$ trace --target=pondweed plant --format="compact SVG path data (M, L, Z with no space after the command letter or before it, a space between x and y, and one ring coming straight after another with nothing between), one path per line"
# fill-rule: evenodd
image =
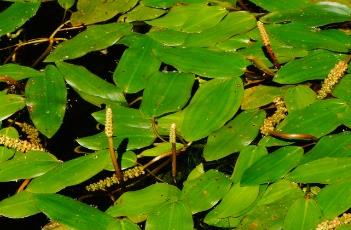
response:
M305 230L316 229L349 229L351 200L351 76L349 67L351 43L351 2L347 0L230 0L226 1L210 0L110 0L61 0L55 1L18 0L1 2L0 23L0 79L1 83L0 102L0 180L4 189L10 183L16 183L17 189L2 196L0 203L0 223L7 218L26 218L43 212L49 219L44 229L155 229L212 229L216 228ZM76 141L80 154L72 153L69 161L60 153L51 153L46 145L65 125L71 89L96 110L91 115L104 130L90 130L96 134L78 137ZM51 33L33 36L33 21L44 21L43 12L51 7L62 9L61 24L51 25ZM95 63L87 61L93 56L102 61ZM108 64L106 59L113 63L112 72Z

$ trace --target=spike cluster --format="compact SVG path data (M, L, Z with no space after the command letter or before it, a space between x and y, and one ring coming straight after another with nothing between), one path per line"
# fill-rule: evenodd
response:
M287 109L283 100L281 97L278 97L273 100L273 101L276 107L276 109L275 113L271 116L265 119L263 124L260 129L261 133L264 135L270 135L270 133L274 131L276 125L278 124L286 117Z
M1 144L9 148L15 149L17 151L25 153L31 150L45 151L45 150L41 145L37 145L24 140L20 140L15 138L8 137L3 135L0 135L0 144Z
M173 122L170 128L169 138L169 142L173 144L174 143L175 145L176 141L176 124L174 123Z
M122 182L117 179L116 174L112 174L114 175L110 177L108 177L95 183L89 184L91 185L86 186L86 190L88 191L92 191L105 190L115 184L119 184ZM123 181L126 181L130 179L136 178L144 174L145 174L144 168L141 166L137 166L123 172Z
M351 221L351 214L349 213L344 213L341 217L337 217L330 221L327 220L321 223L317 226L316 230L333 230L342 225L349 224Z
M261 38L262 42L264 45L265 46L270 46L270 40L268 35L264 27L264 25L261 21L257 21L257 27L259 31Z
M317 93L317 98L322 99L326 97L327 97L327 95L331 93L333 88L339 81L343 76L348 67L348 63L346 61L342 60L338 62L329 73L327 77L324 81L321 88Z
M41 142L40 144L39 134L38 130L34 127L33 126L26 123L24 123L16 122L15 124L19 127L20 127L22 132L24 132L27 136L28 139L30 143L34 144L34 145L42 147Z
M105 129L105 133L107 137L113 137L113 130L112 113L112 109L109 107L107 107L106 110L106 114Z

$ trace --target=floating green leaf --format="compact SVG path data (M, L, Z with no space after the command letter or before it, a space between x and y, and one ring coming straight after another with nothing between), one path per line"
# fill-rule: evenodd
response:
M269 11L273 11L277 10L278 11L288 9L299 9L304 7L309 4L309 1L307 0L282 0L278 2L277 1L263 0L251 0L253 3Z
M121 229L121 224L116 220L112 217L88 205L68 197L62 195L56 194L36 194L35 197L38 208L51 219L67 226L74 229L88 230L92 228L93 225L95 229L107 230L114 230Z
M337 83L332 93L335 97L345 100L349 104L351 104L351 74L347 74Z
M80 33L75 37L60 44L45 60L45 62L54 62L71 59L77 58L83 56L88 53L94 51L100 50L108 47L114 44L121 38L125 35L129 33L131 29L131 25L124 23L109 23L111 24L98 25L90 26L84 31Z
M40 193L54 193L59 191L66 187L78 184L90 178L98 173L103 170L110 160L109 156L106 151L101 151L103 152L91 154L84 156L65 162L61 164L49 171L44 175L40 177L33 180L29 185L26 190L31 192Z
M350 182L345 182L341 183L329 185L325 187L318 193L317 198L317 199L319 206L323 212L324 218L327 219L333 219L338 216L347 211L351 206L351 198L349 194L351 193L351 187Z
M13 159L0 163L0 182L12 181L20 179L27 179L37 177L42 175L60 164L60 163L54 156L49 153L38 151L30 151L25 154L20 153Z
M173 48L159 47L153 51L161 60L167 64L172 65L180 71L185 72L189 72L197 74L205 77L214 78L228 78L237 77L243 74L247 65L249 65L248 61L244 57L239 54L235 54L215 51L210 49L194 47L192 48Z
M245 170L248 168L255 162L264 156L268 153L265 147L259 146L249 145L242 149L237 160L236 161L234 170L232 176L232 180L235 184L236 183L240 182L242 176Z
M215 205L228 191L231 185L230 180L223 174L217 171L213 170L209 170L197 178L189 181L188 180L184 182L184 186L182 192L183 198L185 202L189 205L190 209L193 214L199 212L209 209Z
M184 120L180 131L183 137L189 141L194 141L205 137L215 130L223 126L237 111L240 105L243 93L243 86L240 78L234 78L230 79L213 79L202 85L198 91L196 92L189 105L184 110Z
M284 101L289 112L305 108L306 107L316 101L316 94L312 89L305 85L298 85L298 86L288 89L284 97Z
M308 199L302 198L297 200L296 200L289 209L284 221L284 230L296 230L294 229L306 230L315 229L320 221L320 219L322 215L321 211L317 204L315 200L311 199Z
M53 65L46 66L45 75L37 78L32 78L27 82L25 92L26 98L26 102L27 106L31 108L29 111L32 120L38 130L46 136L50 138L55 134L60 127L62 123L65 112L66 107L67 93L65 82L61 73Z
M281 84L293 84L303 82L309 80L323 79L327 77L327 76L330 71L338 61L344 58L344 55L337 54L324 50L318 50L312 51L309 55L300 59L293 60L285 65L279 70L274 78L274 81Z
M244 147L248 145L254 140L257 135L265 117L265 113L260 110L253 110L249 111L245 111L241 113L231 121L224 126L220 129L209 135L207 142L204 149L204 157L206 161L217 160L227 156L232 153L241 151Z
M161 64L159 60L152 54L152 50L156 45L155 41L147 37L139 41L131 47L124 51L123 55L118 64L113 75L114 82L122 88L124 92L130 93L134 93L144 89L149 78L153 74L157 73L159 68Z
M67 83L72 87L79 92L83 92L88 95L102 99L107 103L114 102L121 103L125 103L125 99L120 89L112 84L108 83L92 73L82 66L75 65L61 62L63 63L57 63L58 68L63 75Z
M171 144L166 142L164 142L156 145L155 147L147 149L143 151L139 154L138 155L139 159L141 157L152 157L159 156L159 155L167 153L171 151ZM176 148L177 150L183 148L184 146L183 144L177 143L176 144Z
M147 23L153 26L156 26L171 29L187 32L200 32L206 29L216 25L227 13L226 9L218 6L208 6L204 4L190 4L188 5L174 6L166 15L160 18L151 21L147 21Z
M194 75L190 74L168 72L170 73L161 72L157 72L150 78L146 87L143 94L143 98L142 103L140 108L142 112L151 117L156 117L168 112L171 112L179 110L184 106L191 96L191 92L194 81ZM180 89L182 90L175 90Z
M290 173L287 177L287 179L299 183L313 183L330 184L339 182L349 180L351 176L349 172L351 167L351 157L344 157L336 158L327 157L319 159L300 165Z
M0 65L0 75L17 81L28 78L37 77L41 77L44 75L43 73L32 68L16 64L6 64L4 65ZM1 79L0 81L8 81L5 79Z
M7 94L9 95L4 94L0 94L0 120L3 120L7 118L16 112L22 109L25 105L25 99L22 97L18 95L14 94Z
M141 2L131 11L126 14L125 14L118 20L130 23L128 22L140 21L149 20L157 18L166 13L166 11L162 9L158 9L146 6Z
M124 13L132 8L137 4L138 0L114 0L110 1L94 0L79 0L77 6L77 11L73 13L71 17L71 21L73 25L86 24L84 25L93 24L99 22L105 21L111 18L120 13Z
M32 17L34 16L39 8L40 4L40 2L15 2L6 9L4 11L0 12L0 36L1 36L5 34L10 33L16 30L20 27Z
M35 200L33 194L25 191L21 192L0 201L0 214L3 216L11 218L22 218L36 214L40 212L40 211L36 206Z
M303 155L303 149L299 147L295 146L286 146L288 147L283 147L273 152L268 155L264 156L258 160L247 169L244 173L241 180L241 185L252 185L273 182L277 180L282 177L295 167L296 167Z

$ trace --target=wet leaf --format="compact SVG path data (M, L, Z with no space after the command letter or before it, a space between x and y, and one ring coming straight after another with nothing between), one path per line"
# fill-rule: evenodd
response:
M245 111L241 113L232 120L220 129L209 135L207 142L204 149L204 157L206 161L217 160L227 156L235 152L241 151L244 147L248 145L254 140L257 135L265 117L265 113L260 110L252 110L250 111Z
M37 77L41 77L44 75L43 73L32 68L16 64L11 64L0 65L0 74L2 77L6 77L17 81L28 78ZM9 79L1 79L0 77L0 81L3 81L5 82Z
M25 154L20 153L17 157L7 161L0 163L0 181L3 182L10 181L14 181L20 179L27 179L36 177L40 176L44 174L55 167L61 163L53 156L49 153L38 151L30 151Z
M165 113L172 112L179 110L186 104L190 97L192 88L194 81L194 75L190 74L169 72L169 73L162 72L158 72L151 76L144 91L142 103L140 109L144 113L150 117L156 117L161 115Z
M34 16L39 8L40 4L40 2L15 2L3 11L0 12L0 36L10 33L16 30L29 20L30 18Z
M117 66L113 75L114 82L122 88L124 92L130 93L134 93L144 89L148 80L151 75L157 73L159 68L160 68L161 62L153 55L152 50L156 45L155 41L146 37L135 44L131 47L125 50Z
M45 68L45 75L37 78L32 78L27 82L25 92L26 98L26 102L27 106L31 108L29 111L32 120L35 126L41 133L50 138L57 132L63 122L63 118L65 113L66 108L67 92L66 85L62 75L54 66L50 65Z
M320 159L319 159L300 165L290 173L286 178L290 180L299 183L312 183L331 184L351 179L349 173L351 166L351 157L343 157L337 158L325 157Z
M9 95L4 94L0 94L0 119L1 121L9 117L13 114L22 109L25 105L25 99L21 96L14 94L7 94Z
M200 176L196 178L189 181L188 180L184 182L184 186L182 190L182 196L185 202L189 205L190 209L193 214L207 210L214 206L228 191L231 185L230 180L223 174L217 171L213 170L209 170Z
M59 70L63 75L67 83L72 87L79 92L83 92L88 95L94 97L101 99L106 103L114 102L121 103L125 103L125 98L121 91L118 87L103 80L97 76L90 72L82 66L75 65L61 62L56 64Z
M21 192L0 201L0 214L3 216L11 218L22 218L34 215L40 212L40 211L36 206L35 200L33 194L25 191Z
M172 7L170 11L164 16L160 18L151 21L147 21L148 24L154 26L186 32L200 32L206 29L216 25L227 13L226 9L218 6L208 6L204 4L191 4L187 5L183 5L177 6Z
M114 0L110 1L98 0L79 0L77 6L77 11L73 13L70 19L73 25L85 24L86 25L104 21L110 19L118 14L123 13L128 11L136 5L138 1L136 0Z
M303 82L309 80L315 80L322 79L326 78L330 71L338 61L343 59L344 55L337 54L324 50L317 50L309 53L309 55L300 59L293 60L285 65L279 70L274 78L274 81L281 84L293 84Z
M329 185L328 185L321 190L317 195L317 199L319 206L323 212L324 218L327 219L333 219L338 216L347 211L351 206L351 199L349 194L351 193L351 186L349 182L345 182L341 183Z
M189 105L183 110L184 114L184 119L182 125L180 128L181 133L184 138L189 141L194 141L205 137L215 130L223 126L237 111L240 105L243 93L243 88L241 78L233 78L231 79L213 79L202 85L198 91L196 92Z
M201 48L193 47L195 48L173 48L159 47L153 51L159 59L165 63L173 66L180 71L185 72L189 72L197 74L201 76L212 78L230 78L237 77L243 74L247 65L249 65L248 61L242 56L238 54L227 53L215 51L209 49Z
M80 33L75 37L64 42L58 45L56 49L45 59L45 62L55 62L77 58L83 56L88 53L94 51L100 50L111 46L117 42L121 38L127 34L129 34L131 30L131 25L124 23L109 23L111 24L97 25L89 26L86 30Z
M292 169L297 166L299 162L303 155L303 150L301 147L293 146L286 146L288 147L283 147L267 155L262 157L249 167L244 173L241 180L241 185L251 185L267 183L276 181L280 178L284 176Z
M44 175L40 177L33 180L28 186L26 190L31 192L38 193L55 193L61 190L66 187L78 184L89 179L98 173L103 170L110 160L109 155L105 152L100 152L76 158L72 160L67 161L61 164L49 171Z
M289 209L284 221L284 229L289 230L293 230L297 229L306 230L315 229L320 221L320 219L322 215L321 211L317 204L315 200L311 199L308 199L303 198L296 200Z

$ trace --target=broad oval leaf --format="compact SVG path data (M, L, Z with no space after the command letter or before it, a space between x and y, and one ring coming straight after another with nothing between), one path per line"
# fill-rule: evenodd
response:
M316 101L316 94L312 89L307 86L303 85L298 85L298 86L291 88L289 88L284 96L284 101L289 112L305 108L306 107Z
M183 48L177 47L173 48L161 47L157 47L154 51L155 55L162 61L167 64L172 65L180 71L184 72L188 72L197 74L201 76L212 78L228 78L237 77L243 74L246 68L249 64L245 57L239 54L228 53L224 52L220 52L204 48L195 47Z
M209 170L200 176L194 179L185 181L184 186L182 190L183 200L188 204L190 209L193 214L199 212L204 211L212 207L227 193L230 188L231 184L230 180L223 174L217 171L213 170Z
M283 84L293 84L303 82L309 80L313 80L322 79L326 78L330 71L338 61L343 59L345 56L340 54L336 54L332 52L324 50L317 50L315 51L311 51L308 56L298 59L294 60L290 62L285 65L278 71L273 80L278 83Z
M191 212L187 205L183 201L179 200L179 201L170 202L160 205L157 209L150 213L147 219L146 223L145 230L163 230L167 229L180 230L192 230L194 226Z
M338 216L347 211L351 206L351 199L350 195L351 191L351 186L350 181L346 182L335 184L328 185L321 190L318 194L317 199L319 206L323 212L324 218L327 219L333 219Z
M94 225L94 228L104 230L113 230L122 229L120 221L116 220L111 216L100 211L99 210L88 205L68 197L62 195L56 194L36 194L35 197L38 208L46 215L51 219L67 226L74 229L86 230L90 230ZM134 226L130 222L128 225Z
M90 178L98 173L104 169L110 160L109 156L106 151L102 151L97 153L91 154L84 156L65 162L61 164L49 171L44 175L40 177L33 180L28 186L26 190L30 192L39 193L54 193L59 191L66 187L78 184Z
M25 99L21 96L14 94L7 94L9 95L4 94L0 94L0 121L1 121L9 117L16 112L24 108L25 104Z
M336 97L344 100L350 104L351 104L351 74L347 74L336 84L334 89L333 90L332 94Z
M86 29L88 30L83 31L73 38L62 43L45 59L45 62L54 62L71 59L77 58L82 56L90 52L100 50L108 47L114 44L121 38L125 35L130 33L131 25L123 23L112 23L108 24L91 26Z
M88 95L102 99L107 103L114 102L121 103L125 103L125 98L121 91L118 87L103 80L94 74L90 72L85 68L81 66L61 62L56 64L59 70L63 75L67 83L72 87L79 92L83 92Z
M252 185L273 182L284 176L286 174L292 169L297 166L299 162L303 155L303 150L301 147L293 146L286 146L288 147L283 147L263 157L258 160L247 169L244 173L241 180L241 185Z
M0 163L0 182L13 181L20 179L28 179L40 176L52 169L61 163L52 155L50 153L38 151L30 151L25 154L21 153L14 158L5 162Z
M154 143L155 147L150 148L143 151L139 154L138 153L138 158L145 157L154 157L171 152L171 144L167 142L163 142L161 143ZM176 143L176 149L178 150L184 148L184 145L179 143Z
M4 11L0 12L0 36L14 31L20 27L33 16L34 16L39 8L40 4L40 2L15 2L6 9Z
M207 214L205 218L209 221L212 219L222 219L230 217L237 217L242 215L247 212L249 207L254 203L258 196L259 192L259 186L242 186L238 183L232 186L232 187L219 204L212 210Z
M236 113L240 106L243 93L243 86L241 78L233 78L231 79L213 79L202 85L197 91L188 106L183 110L184 118L180 132L184 138L189 141L194 141L205 137L215 130L221 127Z
M309 1L307 0L282 0L278 2L279 1L261 0L251 0L251 2L252 2L258 6L259 6L269 11L280 11L286 9L300 9L304 7L309 4Z
M349 180L351 176L349 172L351 168L351 157L344 157L336 158L327 157L319 159L300 165L295 169L288 175L287 174L287 179L299 183L312 183L331 184L347 180Z
M126 216L129 218L138 222L145 220L148 215L154 210L158 210L159 206L171 200L175 201L179 199L181 193L177 187L164 183L157 183L137 191L130 191L122 194L115 203L114 205L109 208L106 212L111 215L115 217Z
M237 116L231 121L221 128L213 133L209 135L207 142L205 146L203 155L206 161L218 160L219 159L227 156L232 153L241 151L244 147L250 144L255 138L259 132L259 130L265 118L265 113L260 110L253 110L251 111L245 111L241 113Z
M175 6L164 16L160 18L146 22L151 25L155 26L187 32L191 33L194 32L200 32L215 25L228 13L225 8L218 6L209 6L205 4L191 4L187 5L183 5Z
M289 209L285 218L284 223L284 230L293 230L297 229L302 230L306 230L315 229L320 221L320 219L322 215L321 211L318 205L315 200L311 199L308 199L302 198L297 200L296 200Z
M26 102L27 106L31 108L29 111L32 120L36 128L42 133L50 139L58 130L63 122L63 118L65 113L67 96L67 91L66 87L65 82L61 73L54 66L50 65L45 68L45 75L36 78L32 78L27 82L25 92L26 98Z
M140 108L142 112L150 117L155 117L159 116L168 112L173 112L179 110L184 106L191 96L191 92L194 81L194 75L190 74L183 73L163 72L158 72L151 76L148 82L144 91L141 106Z
M25 191L21 192L0 201L0 215L11 218L22 218L34 215L40 212L41 211L37 208L33 194Z
M44 75L43 73L32 68L16 64L11 64L0 65L0 75L2 76L0 79L0 81L14 80L18 81L23 79L35 77L41 77Z
M123 21L128 23L131 22L138 21L142 21L149 20L157 18L166 13L166 11L162 9L152 8L154 7L149 7L144 5L143 2L140 2L134 9L125 14L121 17L120 16L119 21Z
M131 47L125 50L114 72L113 77L114 82L122 88L124 92L131 93L135 93L145 88L146 84L148 80L151 75L157 73L160 67L161 63L153 54L152 49L156 46L155 41L147 37L146 36Z

